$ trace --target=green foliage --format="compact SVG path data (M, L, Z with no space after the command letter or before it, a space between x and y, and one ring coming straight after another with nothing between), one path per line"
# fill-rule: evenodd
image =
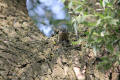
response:
M116 57L119 59L114 58L117 60L111 61L112 60L108 57L104 58L102 62L99 64L99 68L101 66L106 66L105 69L109 69L112 66L113 62L117 62L116 61L120 62L120 54L116 54L120 52L120 20L120 16L119 14L120 10L116 9L114 2L114 0L101 0L98 2L96 3L100 5L98 5L93 1L95 0L70 0L68 7L69 8L69 12L72 16L72 21L76 35L79 30L81 31L83 28L82 28L78 25L84 25L84 29L85 28L87 27L87 28L86 32L83 33L87 35L87 40L86 40L91 47L92 47L95 54L99 53L103 53L103 49L112 54L109 54L114 57L113 55L117 55ZM100 7L95 7L98 6ZM78 42L74 43L75 44Z
M120 57L119 53L115 53L117 54L113 56L105 56L100 59L103 61L99 62L99 65L98 63L97 67L99 70L104 71L110 69L113 65L115 63L119 65L120 64L120 60L119 59Z
M114 60L112 60L107 57L102 57L102 62L99 63L97 67L98 67L99 70L104 70L102 71L110 69L112 67L113 61Z

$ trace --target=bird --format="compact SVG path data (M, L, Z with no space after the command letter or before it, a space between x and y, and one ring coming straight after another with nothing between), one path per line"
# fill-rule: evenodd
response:
M26 0L26 5L28 12L28 14L32 19L36 25L39 29L45 36L50 37L56 32L54 31L56 28L62 30L65 34L65 30L67 33L68 25L70 20L70 16L68 15L67 10L65 7L64 3L60 0Z

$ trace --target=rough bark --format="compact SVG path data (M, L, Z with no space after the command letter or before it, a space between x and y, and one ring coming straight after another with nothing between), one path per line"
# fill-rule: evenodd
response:
M91 50L89 49L85 49L84 47L84 43L77 45L70 45L66 44L64 45L58 42L58 35L53 36L55 37L48 38L41 34L37 27L33 24L32 20L28 16L25 4L25 0L0 0L0 80L77 80L77 79L81 80L80 77L84 77L85 75L85 80L109 80L109 79L108 75L107 77L102 73L99 72L96 68L94 64L95 59ZM80 70L77 75L75 75L75 71L72 69ZM112 76L113 78L113 73Z
M70 72L69 75L63 73L65 72L63 64L67 66L68 66L66 61L63 62L64 59L61 58L65 56L64 53L68 54L68 50L60 45L56 45L55 43L54 45L56 37L55 39L54 37L49 39L43 36L37 28L32 22L30 18L28 17L27 12L25 5L25 0L0 0L0 43L0 80L63 80L67 79L71 80L75 80L76 78L73 71L72 72L72 68L69 69Z

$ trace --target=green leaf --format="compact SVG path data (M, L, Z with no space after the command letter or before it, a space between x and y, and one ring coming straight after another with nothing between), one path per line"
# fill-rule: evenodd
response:
M102 4L104 9L105 9L106 4L110 2L107 0L103 0Z
M68 3L68 7L70 10L73 6L73 1L71 0L69 4Z
M113 52L113 47L112 43L108 43L106 46L107 50L111 52Z
M66 1L64 0L60 0L64 3Z
M109 24L116 25L118 24L116 23L120 21L117 19L113 19L109 22L111 23Z
M84 39L80 39L77 41L72 41L72 45L76 45L80 44L83 40Z
M80 23L81 23L85 21L85 16L82 11L79 16L76 18L79 24Z
M101 19L100 19L98 20L97 21L96 26L99 26L97 25L101 24Z

